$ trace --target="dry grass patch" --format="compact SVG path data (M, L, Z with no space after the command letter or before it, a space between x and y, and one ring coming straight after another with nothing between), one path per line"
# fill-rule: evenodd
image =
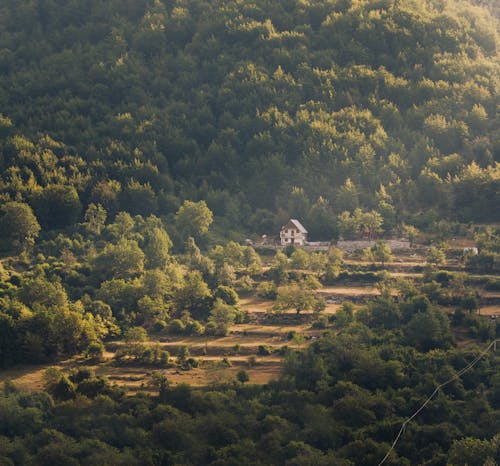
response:
M7 380L9 380L22 390L29 391L38 391L44 389L44 376L45 370L51 367L66 371L83 366L92 367L85 363L85 359L81 356L77 356L53 364L29 365L18 366L13 368L0 371L0 384L3 388L3 383Z
M493 305L489 306L485 306L480 308L480 315L491 316L495 315L500 316L500 305Z
M239 304L242 310L251 313L256 313L269 312L273 307L275 303L271 300L265 300L255 295L251 295L251 296L240 299Z
M275 324L270 325L256 324L240 324L234 325L230 328L230 332L237 333L242 333L248 335L255 335L270 336L286 334L291 331L302 332L300 333L311 331L311 325L308 323L301 323L297 325L283 325L283 326Z
M380 294L377 288L370 286L328 286L320 289L316 291L317 294L322 295L336 295L348 297L351 296L362 296L366 295L375 296Z

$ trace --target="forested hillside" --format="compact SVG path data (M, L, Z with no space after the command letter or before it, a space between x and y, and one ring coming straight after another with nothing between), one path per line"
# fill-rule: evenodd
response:
M477 0L0 0L0 466L184 465L189 466L377 466L491 466L500 464L500 171L500 30L498 1ZM301 247L277 245L273 240L290 217L304 223L313 242Z
M261 234L274 232L290 216L306 219L312 226L312 239L330 239L339 234L333 216L359 207L381 213L389 230L401 220L425 228L438 219L487 222L499 220L500 100L498 11L488 2L430 0L426 1L291 0L274 2L122 0L5 0L0 7L1 192L4 199L24 200L33 206L55 186L73 186L83 208L65 221L71 225L91 202L99 203L112 215L122 209L134 214L168 215L176 211L183 199L206 200L221 228Z

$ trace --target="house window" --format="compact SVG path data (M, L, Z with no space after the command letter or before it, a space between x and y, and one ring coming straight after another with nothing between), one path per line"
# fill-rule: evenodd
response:
M294 236L295 231L293 230L291 230L291 236Z

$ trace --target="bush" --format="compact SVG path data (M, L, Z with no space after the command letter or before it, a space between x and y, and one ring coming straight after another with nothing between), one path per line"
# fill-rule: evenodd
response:
M272 349L269 346L265 345L259 345L258 350L258 354L262 356L266 356L271 354L272 353Z
M432 275L432 279L441 284L442 286L447 287L452 279L453 279L454 275L453 273L445 271L439 271Z
M280 356L285 356L289 353L290 349L289 349L288 345L284 345L280 347L279 351L278 351Z
M179 319L173 319L169 324L168 329L169 333L177 335L182 334L185 332L186 328L185 324Z
M153 331L156 332L160 332L164 331L167 327L167 323L165 321L161 320L156 320L153 325Z
M219 285L214 292L214 297L220 299L227 304L231 305L235 305L238 301L238 295L236 291L231 287L223 285Z
M85 353L87 358L94 361L101 361L103 358L103 356L105 348L102 342L94 341L89 344L87 348Z
M489 291L500 291L500 279L498 278L492 278L488 279L485 285L485 289Z
M248 367L253 367L257 364L257 360L255 355L253 355L248 358L247 363Z
M277 295L277 289L276 285L272 282L263 282L258 285L257 290L257 294L261 297L267 299L272 299L272 300L276 299Z
M320 316L317 320L312 323L312 328L317 329L323 329L327 328L329 321L327 314L322 316Z
M206 326L205 327L205 335L214 336L217 334L218 328L217 324L214 322L208 322Z
M240 370L237 374L237 380L242 383L248 382L249 381L249 377L248 372L244 370Z
M196 359L192 358L188 358L185 363L185 366L188 368L195 368L199 367L199 361Z
M186 325L185 329L185 333L189 335L193 335L198 336L203 335L205 331L205 329L202 324L198 321L191 321Z
M70 380L74 383L79 383L87 379L93 378L95 377L95 373L93 369L92 368L84 367L80 367L75 373L70 376Z
M230 360L226 357L225 357L219 362L220 366L225 367L232 367L232 364Z

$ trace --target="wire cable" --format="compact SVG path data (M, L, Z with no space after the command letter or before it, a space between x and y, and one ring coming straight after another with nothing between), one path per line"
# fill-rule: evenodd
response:
M496 343L500 341L500 339L495 339L471 362L466 366L456 373L453 377L437 386L430 396L425 401L412 415L403 422L399 431L390 448L378 465L381 466L386 461L390 454L395 448L407 425L421 412L437 393L442 388L456 380L462 375L471 369L482 359L484 355L488 353L492 346L496 345Z

